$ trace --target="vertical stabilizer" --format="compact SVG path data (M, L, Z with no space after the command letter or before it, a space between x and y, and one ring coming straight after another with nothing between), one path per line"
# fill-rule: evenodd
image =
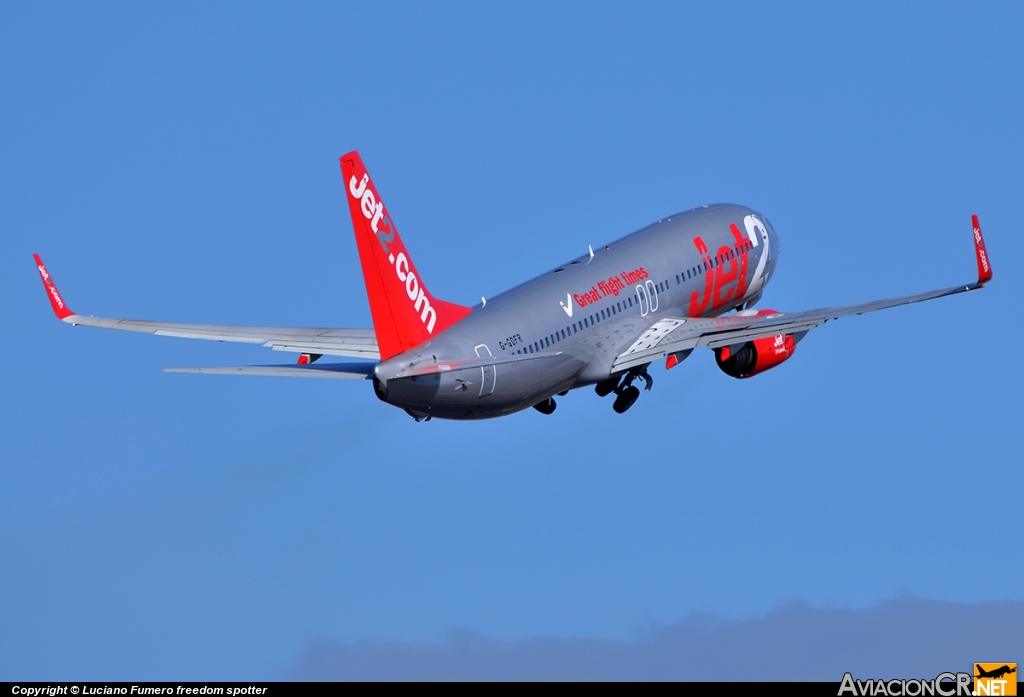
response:
M381 360L386 359L421 344L459 321L471 312L470 308L436 299L427 290L395 226L358 153L352 152L341 157L341 167Z

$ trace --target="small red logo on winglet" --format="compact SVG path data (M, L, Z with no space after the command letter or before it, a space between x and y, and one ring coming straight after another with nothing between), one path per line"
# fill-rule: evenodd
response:
M33 256L51 304L53 310L57 317L62 320L75 314L68 309L52 280L38 254Z
M973 231L978 267L978 281L979 285L988 282L992 277L992 272L980 226L979 220L977 215L972 215L972 221Z

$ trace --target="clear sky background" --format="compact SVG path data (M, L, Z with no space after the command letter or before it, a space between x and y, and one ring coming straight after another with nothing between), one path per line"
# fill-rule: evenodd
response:
M797 602L818 611L879 612L904 594L948 604L1024 602L1022 483L1021 195L1024 190L1024 4L775 4L587 4L4 4L0 12L0 299L0 679L272 679L293 675L324 646L448 641L453 630L515 644L542 637L637 641L697 615L748 623ZM670 372L654 368L655 388L622 417L587 389L563 398L552 417L531 410L488 423L419 422L375 399L369 383L162 374L163 367L288 361L267 349L72 328L53 319L30 255L41 252L71 308L85 314L212 323L368 327L370 320L337 157L358 148L434 295L469 305L664 216L705 203L740 202L768 214L781 238L780 265L762 305L792 311L970 283L976 274L968 216L980 215L996 278L984 291L834 322L812 332L788 364L746 382L725 377L705 350Z

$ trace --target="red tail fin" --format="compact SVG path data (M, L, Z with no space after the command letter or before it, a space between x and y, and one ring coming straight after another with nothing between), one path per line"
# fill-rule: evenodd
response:
M341 157L341 167L381 359L386 359L421 344L462 319L471 312L470 308L435 299L427 290L408 253L358 153L352 152Z

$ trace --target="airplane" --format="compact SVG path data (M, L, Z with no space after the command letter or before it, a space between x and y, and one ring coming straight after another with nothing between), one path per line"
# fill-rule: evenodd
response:
M978 281L900 298L798 312L755 309L775 271L780 243L769 218L747 207L730 204L707 205L673 215L565 263L501 294L470 307L437 299L428 290L357 151L339 158L372 318L373 329L261 327L175 323L94 317L71 312L38 254L34 258L55 315L65 323L196 339L249 343L300 354L295 364L166 369L171 372L370 380L377 398L401 409L418 421L434 418L469 420L504 416L532 407L544 415L556 411L555 397L590 385L601 398L614 393L613 411L624 414L639 398L638 380L651 390L650 364L663 359L670 370L700 347L712 350L720 371L738 380L752 377L785 363L808 332L830 320L981 289L993 276L977 216L972 217ZM316 362L324 355L361 359L357 362Z
M988 671L981 668L980 665L976 664L976 678L989 678L998 679L1008 674L1016 672L1016 667L1011 668L1010 666L1005 664L998 668Z

